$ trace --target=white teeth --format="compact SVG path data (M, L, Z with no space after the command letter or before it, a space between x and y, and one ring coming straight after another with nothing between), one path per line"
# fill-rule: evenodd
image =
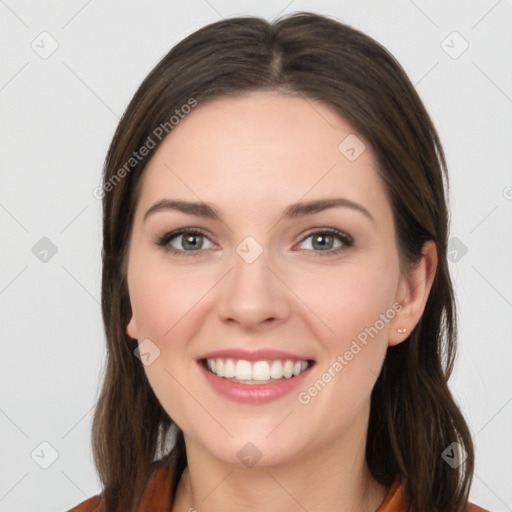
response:
M287 360L283 368L283 376L286 378L291 378L293 373L293 362L289 360Z
M252 380L252 366L250 362L245 360L238 360L236 364L236 371L234 376L238 380Z
M278 360L268 361L264 360L260 361L250 362L246 360L239 360L216 358L218 359L207 359L206 363L211 372L220 377L231 378L235 378L240 381L268 381L271 379L291 378L293 376L297 376L303 372L308 368L308 362L288 360L282 361Z
M270 373L271 378L275 379L279 379L283 377L283 367L281 361L273 361L271 366Z
M235 377L236 372L235 371L235 365L233 360L232 359L228 359L225 363L224 370L224 377L229 378Z
M216 370L215 372L217 376L222 377L225 375L224 370L224 360L220 359L215 360Z
M270 379L270 367L268 361L259 361L255 362L252 368L252 380L265 381Z

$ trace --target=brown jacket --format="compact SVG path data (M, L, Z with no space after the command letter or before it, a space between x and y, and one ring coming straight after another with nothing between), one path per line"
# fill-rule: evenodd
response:
M151 476L139 507L136 512L170 512L172 504L172 497L170 492L172 480L172 470L165 466L161 466L154 470ZM376 512L407 512L408 506L404 486L397 480L390 488L385 499ZM101 505L101 494L88 499L67 512L103 512ZM475 505L469 505L467 512L488 512L483 509Z

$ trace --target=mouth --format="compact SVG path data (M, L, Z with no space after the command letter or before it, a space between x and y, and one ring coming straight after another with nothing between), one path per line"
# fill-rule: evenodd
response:
M240 359L224 358L218 357L200 359L199 364L208 372L226 381L253 386L277 383L294 379L308 370L315 364L315 360L307 359L302 360L294 359L266 359L251 361Z

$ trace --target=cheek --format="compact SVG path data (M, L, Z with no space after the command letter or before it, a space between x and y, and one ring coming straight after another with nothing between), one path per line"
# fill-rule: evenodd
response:
M207 301L207 295L218 279L209 272L198 272L198 268L190 270L176 266L172 268L167 264L148 255L138 255L133 258L128 278L130 298L133 313L137 326L139 343L148 338L158 348L154 349L158 355L151 364L144 367L149 383L169 415L182 418L184 409L188 409L191 401L183 400L172 400L171 397L181 396L183 392L183 384L189 381L191 350L190 341L196 337L201 329L202 322L197 320L203 313L204 305Z
M377 260L372 263L368 260L336 270L325 270L325 280L322 272L316 273L315 277L303 278L299 296L304 297L307 304L315 314L315 336L322 345L325 355L320 362L316 379L299 392L298 401L308 413L308 422L314 422L319 430L325 430L324 418L329 417L332 422L332 435L347 427L361 413L361 409L369 406L370 395L379 374L387 351L389 324L396 314L394 303L397 273L392 261L385 262ZM326 284L321 287L317 286L322 282Z
M398 267L391 258L370 258L337 267L323 268L319 267L317 271L307 274L302 274L293 286L309 310L310 324L315 326L315 337L321 341L330 361L335 360L337 356L354 347L352 351L357 352L357 346L352 345L355 339L362 349L358 356L358 360L369 359L365 362L378 368L387 346L389 323L397 312L393 307L398 277Z
M133 313L137 323L139 339L147 338L154 339L161 344L165 340L175 338L175 332L179 331L180 325L190 315L194 315L194 309L208 290L207 284L212 280L212 275L203 275L197 272L177 267L171 268L160 261L152 261L148 259L144 259L148 264L138 266L135 261L129 277L129 290Z
M200 276L179 268L169 269L158 263L133 266L130 283L130 297L134 316L137 324L139 343L146 339L150 340L158 347L159 355L148 365L144 366L145 373L152 389L169 416L181 426L187 426L187 418L197 416L197 411L194 407L194 402L186 399L183 389L190 385L190 340L194 338L200 329L201 322L194 320L201 311L201 299L208 290L207 283L212 280L206 276ZM184 398L176 400L176 396Z

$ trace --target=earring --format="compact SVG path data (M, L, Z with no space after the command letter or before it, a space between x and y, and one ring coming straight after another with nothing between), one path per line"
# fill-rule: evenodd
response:
M407 332L407 329L405 328L397 328L397 332L401 334L403 334Z

